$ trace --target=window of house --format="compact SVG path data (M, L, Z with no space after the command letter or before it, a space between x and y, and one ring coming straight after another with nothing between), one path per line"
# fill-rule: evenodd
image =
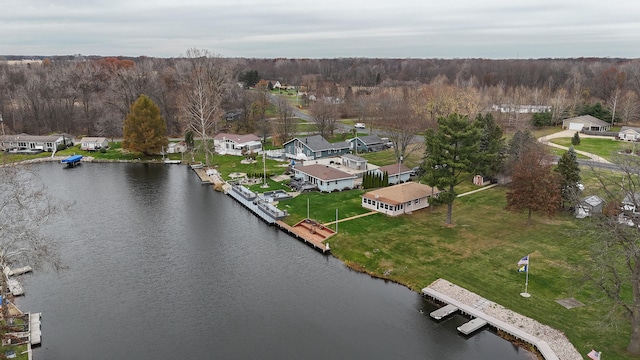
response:
M27 147L27 143L25 142L18 142L17 145L18 143L18 147L25 147L25 148Z

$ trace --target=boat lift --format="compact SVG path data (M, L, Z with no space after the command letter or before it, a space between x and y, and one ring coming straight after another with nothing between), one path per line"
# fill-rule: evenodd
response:
M84 157L81 155L73 155L61 160L61 163L66 164L68 168L73 168L81 164L81 159Z

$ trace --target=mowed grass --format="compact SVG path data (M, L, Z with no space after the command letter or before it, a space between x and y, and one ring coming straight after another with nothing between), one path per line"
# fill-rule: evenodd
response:
M633 148L633 143L624 142L606 138L585 138L581 138L580 145L571 145L572 138L557 138L549 140L553 143L568 147L573 146L574 149L583 151L597 155L609 160L620 151Z
M564 332L582 355L594 348L606 353L608 359L631 359L623 354L628 342L629 327L624 320L617 329L603 325L609 305L594 300L595 289L580 281L582 276L577 266L588 259L587 249L591 240L582 236L580 230L586 220L577 220L565 212L553 219L534 215L532 226L526 226L526 214L511 214L504 210L506 189L501 186L457 199L454 205L454 226L445 226L446 206L440 206L397 217L375 214L339 223L339 233L329 240L333 254L352 268L382 278L398 282L417 292L439 278L443 278L517 312ZM334 221L337 208L340 219L369 212L360 206L362 191L347 191L328 195L315 193L280 202L279 207L291 213L286 221L292 225L306 216L308 198L310 216L322 222ZM519 295L524 290L525 274L517 272L517 261L528 253L531 259L528 291L532 296L526 300ZM555 301L571 297L581 301L585 306L566 310Z

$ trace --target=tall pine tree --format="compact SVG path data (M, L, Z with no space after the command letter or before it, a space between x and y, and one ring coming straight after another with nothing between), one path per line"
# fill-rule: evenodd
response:
M425 136L426 149L425 154L425 166L426 172L425 179L428 185L435 186L442 191L439 195L440 201L447 204L447 211L446 224L452 224L452 215L453 203L457 195L455 187L467 178L462 175L474 172L480 163L480 146L481 132L479 126L469 121L468 117L455 114L439 118L437 129L429 129Z

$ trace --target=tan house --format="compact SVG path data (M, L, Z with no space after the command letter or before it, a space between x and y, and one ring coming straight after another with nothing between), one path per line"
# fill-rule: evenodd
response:
M429 186L413 182L408 182L401 184L382 188L365 193L362 198L362 207L377 211L391 216L395 216L405 214L428 207L430 197L436 197L441 192L437 188L433 188Z
M99 150L103 148L105 149L109 147L107 138L103 137L83 137L80 142L81 142L80 150L93 151Z

